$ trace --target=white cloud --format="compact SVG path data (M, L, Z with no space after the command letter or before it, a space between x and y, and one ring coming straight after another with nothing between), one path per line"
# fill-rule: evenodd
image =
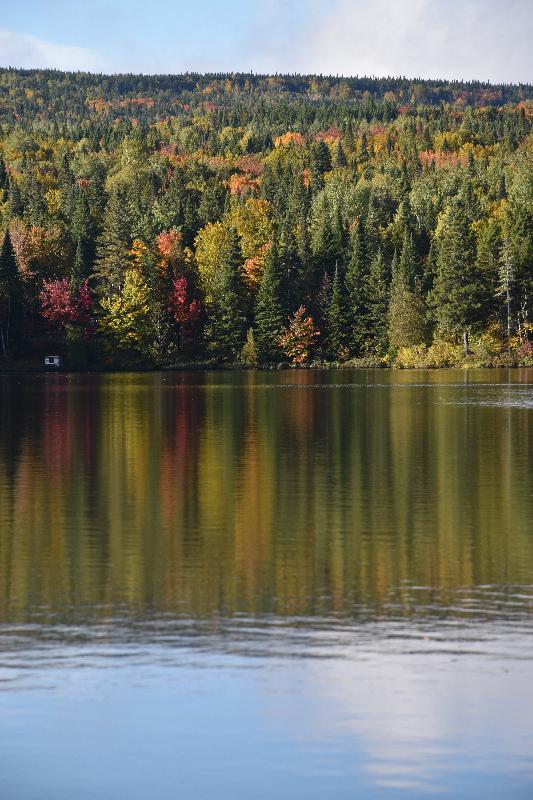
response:
M104 57L95 50L89 48L60 44L44 40L31 35L23 34L0 28L0 65L24 68L54 68L66 70L74 70L99 72L109 70L111 66Z
M307 22L297 30L285 31L276 24L276 37L271 34L272 26L263 24L266 35L254 41L256 69L331 74L422 77L489 80L493 82L527 82L531 80L531 49L533 9L529 0L442 0L331 0L326 6L322 0L309 0L306 17ZM279 23L279 4L273 3L275 11L270 9L272 22Z
M315 32L307 50L309 67L329 72L387 75L404 74L411 77L444 77L500 81L527 80L531 69L530 47L531 35L527 24L531 19L529 0L510 0L504 4L493 0L457 2L448 0L340 0Z

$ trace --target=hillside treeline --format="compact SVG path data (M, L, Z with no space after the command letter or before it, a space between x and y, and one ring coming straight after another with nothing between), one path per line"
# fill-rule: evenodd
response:
M64 354L71 366L176 366L195 363L260 365L320 363L414 366L533 364L532 87L452 82L310 76L198 75L168 76L109 76L9 69L0 71L0 349L6 363L29 362L51 349Z

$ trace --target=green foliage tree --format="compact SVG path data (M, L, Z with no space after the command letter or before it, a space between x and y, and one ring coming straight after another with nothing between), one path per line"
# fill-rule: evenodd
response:
M475 261L475 249L473 233L465 213L464 205L458 200L449 206L438 243L437 272L431 298L433 312L441 334L456 339L462 336L465 354L469 352L469 334L481 322L483 313L483 298L482 285Z
M24 304L22 280L17 265L9 228L5 234L0 253L0 342L3 354L7 358L12 352L16 352L22 346L24 335Z
M279 256L277 246L273 244L266 262L255 305L255 326L254 331L258 360L262 363L270 363L280 360L281 352L279 341L284 325L285 315L280 300L282 282L280 272Z
M346 307L344 282L337 265L335 270L332 288L331 300L328 313L327 348L328 357L332 360L342 360L345 355L346 329Z
M115 293L120 293L124 285L125 274L130 265L129 258L129 230L127 212L127 199L125 189L117 188L110 194L104 215L102 231L97 240L96 257L93 273L93 278L100 296L109 298Z
M246 318L244 298L244 289L241 272L242 268L242 254L239 239L236 231L233 227L230 231L229 247L222 252L213 293L213 300L210 310L210 315L205 329L208 351L224 362L235 361L242 348L246 331Z

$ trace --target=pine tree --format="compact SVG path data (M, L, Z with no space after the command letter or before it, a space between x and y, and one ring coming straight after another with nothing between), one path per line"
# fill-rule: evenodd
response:
M368 273L363 226L359 223L355 228L352 235L352 255L346 273L345 280L347 295L347 312L346 316L347 336L347 345L354 356L359 356L363 353L364 345L368 332L368 306L367 287Z
M9 218L12 219L16 217L22 217L24 210L24 206L17 181L10 177L8 179L8 210Z
M279 342L286 317L280 301L281 279L277 247L274 242L266 262L260 287L257 296L255 307L255 320L254 333L258 359L260 363L272 363L280 359L281 353Z
M110 194L105 211L102 231L97 241L96 257L93 274L97 287L98 293L102 296L110 297L114 292L118 292L122 289L125 273L129 266L129 232L127 218L127 199L124 190L117 189Z
M502 299L505 309L506 331L508 342L511 338L512 326L513 295L515 276L515 270L509 240L506 236L502 244L499 269L499 283L497 289L497 295Z
M469 332L482 320L483 306L482 287L479 274L475 265L475 252L473 234L461 202L457 200L450 208L438 245L437 264L437 272L431 298L435 318L443 335L455 338L462 336L465 353L469 353Z
M243 346L246 329L246 317L244 309L243 293L244 289L241 275L242 259L242 253L237 232L233 227L230 232L229 244L222 256L220 262L213 294L213 302L210 312L210 316L206 326L207 349L222 361L231 361L236 359Z
M320 175L322 175L327 172L331 171L332 167L331 154L327 145L321 138L314 146L312 151L313 159L313 170Z
M328 312L328 318L327 349L328 357L332 360L338 360L343 358L346 335L346 320L345 293L342 278L338 266L335 270L331 294L331 300Z
M403 347L407 347L425 342L427 335L427 318L425 304L417 283L411 283L409 273L405 273L404 268L398 260L395 250L392 266L392 276L388 314L388 338L391 348L396 351Z
M402 248L399 263L399 269L406 287L412 289L418 281L419 275L419 269L418 258L414 246L412 234L405 230L402 244Z
M8 356L12 350L16 350L22 345L24 329L24 314L23 291L22 283L16 260L9 229L7 229L0 252L0 342L4 356Z
M337 144L335 160L337 168L343 168L347 166L347 159L340 139Z
M386 275L387 271L383 252L379 249L372 261L367 283L367 287L369 311L369 340L368 345L371 352L381 358L385 357L389 348L388 333L388 320L389 290Z
M278 269L280 278L279 299L284 312L289 313L296 309L301 299L301 263L299 257L297 244L290 219L287 217L282 224L279 237L279 242L274 251L278 259Z

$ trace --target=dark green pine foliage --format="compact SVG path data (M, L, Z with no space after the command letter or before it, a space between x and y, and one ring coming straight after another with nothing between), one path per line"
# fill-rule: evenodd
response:
M464 204L458 199L451 206L438 246L437 263L437 271L431 297L431 305L441 333L444 337L463 338L465 352L468 351L468 334L483 320L483 294L481 277L475 263L475 247L473 233L465 213Z
M337 216L332 215L325 204L316 221L313 233L312 243L314 259L320 267L321 272L325 272L332 278L336 262L342 259L342 241L341 237L342 233L337 223Z
M213 304L210 310L210 315L205 331L208 351L212 353L218 360L227 362L235 360L242 349L244 343L246 330L246 318L244 298L244 289L241 272L242 264L242 253L239 239L236 229L231 229L230 243L226 251L222 256L218 271L218 283L215 287Z
M352 355L358 356L362 355L368 333L369 317L368 292L368 273L364 229L359 223L354 229L352 236L352 254L346 271L345 280L347 299L346 321L347 335L346 343Z
M274 248L278 261L278 269L280 277L280 284L279 297L284 312L288 314L296 310L301 303L301 276L302 272L296 239L290 219L286 217L281 227L278 244Z
M367 282L368 302L369 337L366 344L369 351L380 359L385 357L389 349L388 330L389 287L387 279L387 266L380 248L372 260Z
M311 299L315 296L319 282L319 273L317 269L317 265L312 253L309 227L306 214L302 213L297 223L295 237L300 268L299 283L302 293L302 301L304 305L309 306Z
M9 230L7 228L0 253L0 345L4 357L8 357L12 353L18 351L23 343L24 333L24 303L22 283Z
M8 177L8 210L9 218L12 219L16 217L22 217L24 210L24 206L20 190L17 182L15 179Z
M42 192L41 188L34 176L30 174L24 187L24 218L32 225L45 227L46 223L46 217L47 207Z
M364 221L365 237L366 254L369 264L377 254L380 244L379 216L377 210L375 198L372 191L369 198L369 203L367 213Z
M0 155L0 190L8 189L8 175L3 158Z
M401 348L424 343L428 335L425 304L417 281L413 282L410 273L405 271L395 250L391 266L391 276L390 297L388 313L388 336L390 348L393 352Z
M127 212L128 207L126 194L123 190L117 189L110 194L104 215L103 228L97 241L95 262L93 276L98 293L102 296L109 296L121 290L124 278L124 274L129 265L129 252L130 236Z
M340 360L343 358L346 339L346 307L345 288L338 265L335 269L331 292L331 299L328 313L327 354L329 359L333 361Z
M337 144L335 158L335 164L337 168L342 168L346 167L348 163L346 155L341 142L340 139Z
M331 171L332 167L332 162L329 147L321 138L314 146L312 151L313 167L313 171L318 174L322 175L327 172Z
M282 280L277 246L274 242L266 261L261 282L255 304L255 318L254 333L259 363L274 363L281 360L281 353L279 341L287 316L282 307L280 300Z
M89 201L85 191L78 189L75 194L73 210L70 227L70 234L75 247L75 255L72 273L72 281L77 286L90 275L95 256L95 226L93 222Z
M407 288L412 289L419 280L419 261L415 249L412 235L406 230L404 234L399 264L399 270L402 276L404 282Z

